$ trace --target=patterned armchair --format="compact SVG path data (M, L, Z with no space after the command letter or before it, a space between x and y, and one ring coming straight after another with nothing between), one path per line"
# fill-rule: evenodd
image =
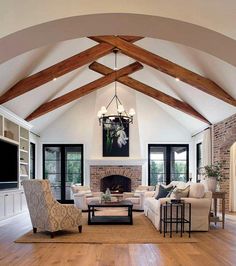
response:
M25 193L28 207L33 228L33 232L36 233L38 228L51 232L51 237L54 237L54 232L65 229L78 228L80 233L82 232L82 211L78 209L73 205L61 204L54 199L51 191L50 184L48 180L41 180L37 179L35 180L26 180L22 181L23 186Z

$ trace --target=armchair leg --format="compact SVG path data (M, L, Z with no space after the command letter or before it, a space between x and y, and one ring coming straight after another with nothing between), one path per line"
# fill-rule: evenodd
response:
M54 239L55 234L56 233L52 232L50 234L52 239L53 237Z
M33 227L33 232L34 234L37 233L37 228Z
M79 233L82 233L82 225L81 225L79 226L78 227Z

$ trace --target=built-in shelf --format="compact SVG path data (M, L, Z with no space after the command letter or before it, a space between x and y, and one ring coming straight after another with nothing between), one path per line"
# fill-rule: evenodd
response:
M28 175L20 174L21 177L28 177Z
M25 208L26 204L23 191L18 189L22 189L21 182L26 179L29 179L29 168L30 164L29 153L30 145L29 138L29 132L31 125L27 122L16 115L12 112L0 105L0 140L6 142L16 145L17 149L16 157L18 155L18 171L17 182L12 182L18 184L17 188L15 187L15 191L11 190L11 186L7 186L2 190L0 192L0 220L7 218L20 212ZM5 151L4 150L0 150L4 155ZM12 183L11 181L7 183Z
M20 149L20 152L28 153L28 150L26 150Z
M24 162L20 162L20 164L24 165L28 165L28 163Z
M21 136L20 137L21 140L29 141L29 139L27 138L25 138Z
M16 145L19 145L19 141L16 141L3 136L0 136L0 140L1 139L8 142L12 143Z

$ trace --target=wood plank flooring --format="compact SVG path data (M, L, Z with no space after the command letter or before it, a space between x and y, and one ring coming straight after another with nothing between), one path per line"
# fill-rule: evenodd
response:
M198 239L199 243L151 244L63 244L55 243L19 244L14 243L15 239L32 229L28 213L24 213L5 222L0 222L0 265L34 266L61 265L65 266L69 265L94 266L111 266L115 265L123 266L130 265L134 266L173 265L173 266L184 265L189 266L194 265L198 266L223 265L236 265L236 217L231 216L227 218L225 230L221 229L220 225L216 227L211 226L211 230L207 233L201 232L193 233L194 237Z

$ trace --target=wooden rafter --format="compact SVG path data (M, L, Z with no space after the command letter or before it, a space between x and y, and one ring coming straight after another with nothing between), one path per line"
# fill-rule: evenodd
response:
M34 89L44 84L53 80L53 78L57 78L65 74L85 65L93 61L110 53L114 48L114 46L108 44L102 43L88 49L78 54L66 59L51 66L43 70L21 80L12 87L2 95L0 97L0 104L2 104ZM128 36L119 36L124 40L132 43L144 38L137 36Z
M148 51L131 43L127 42L126 40L122 39L118 36L98 36L96 37L90 37L90 39L94 40L100 43L106 43L116 47L122 51L125 54L139 61L152 67L173 77L178 77L182 81L205 92L234 106L236 106L236 100L223 90L222 88L212 81L183 67L172 62Z
M133 89L151 97L168 105L183 112L196 118L206 123L210 124L210 122L193 108L189 105L186 103L168 95L162 92L147 85L127 76L122 76L117 79L119 82ZM110 74L113 70L99 63L95 62L93 62L89 67L90 69L95 71L101 74L106 75Z
M137 71L143 68L143 67L139 62L135 62L135 63L129 65L119 70L110 72L109 74L96 80L85 85L57 98L53 100L43 104L32 113L25 119L28 121L30 121L45 114L62 106L82 97L115 81L116 79L125 75L128 75Z

